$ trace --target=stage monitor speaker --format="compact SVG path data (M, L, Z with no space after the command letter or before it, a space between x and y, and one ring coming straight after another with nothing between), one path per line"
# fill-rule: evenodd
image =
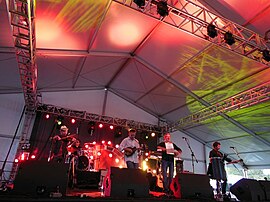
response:
M111 167L108 171L103 181L104 193L105 196L114 197L121 197L125 198L132 197L148 197L149 195L149 186L147 177L146 172L143 171L139 169L134 169L122 168L122 169L114 167Z
M89 171L77 171L76 174L77 181L77 185L75 185L79 188L83 188L83 187L91 189L97 189L99 187L100 177L101 174L99 170L99 172Z
M209 177L206 175L199 174L185 173L178 173L175 177L170 187L174 189L175 190L174 195L174 196L178 198L189 199L213 199L213 190L211 186L210 187ZM178 181L174 181L177 180L178 178ZM177 182L179 183L174 183Z
M236 196L238 200L243 201L265 201L265 194L259 181L252 179L247 179L243 178L230 187L230 192Z
M46 197L53 193L61 193L61 195L65 195L67 186L68 176L68 171L69 165L67 164L54 162L40 161L26 161L20 164L18 172L14 182L14 194L29 196L42 196Z
M270 181L264 180L259 180L260 185L261 184L263 191L264 189L265 196L265 200L270 201Z

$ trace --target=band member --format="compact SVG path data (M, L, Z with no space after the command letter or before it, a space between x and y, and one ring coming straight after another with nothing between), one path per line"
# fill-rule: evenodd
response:
M135 138L136 134L136 130L132 128L128 130L128 137L124 138L120 144L119 146L119 150L125 154L124 156L127 167L127 168L138 169L139 167L139 152L140 146L139 141Z
M164 138L164 141L158 144L157 149L157 150L162 151L162 157L161 166L163 181L163 189L165 193L169 193L170 191L170 187L169 187L171 183L173 178L174 168L174 158L175 156L179 156L182 152L182 150L177 146L173 143L171 142L171 138L170 133L166 133L163 138ZM167 172L168 168L169 170L168 176L167 177Z
M61 162L62 162L66 159L67 151L67 146L72 143L72 142L76 140L73 136L68 133L68 129L64 124L60 129L60 134L56 135L52 138L52 153L50 157L50 160L54 159L55 160L60 163Z
M210 151L209 156L210 160L207 173L210 178L218 180L217 181L217 193L220 194L220 185L221 179L223 180L222 187L221 185L222 190L222 194L226 194L227 178L225 168L224 161L231 162L233 161L225 155L219 151L221 147L221 146L220 142L214 142L212 146L213 146L213 149ZM220 176L215 176L213 171L214 169L218 171L219 170L223 171L219 173ZM215 164L212 162L215 160L219 160L218 165L217 163ZM218 159L215 159L216 158ZM217 167L214 167L215 166Z

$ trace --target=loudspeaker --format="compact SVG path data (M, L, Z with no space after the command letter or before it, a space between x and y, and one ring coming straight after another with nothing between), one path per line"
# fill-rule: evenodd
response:
M262 188L262 187L258 181L253 179L247 179L243 178L230 187L230 189L231 193L235 195L240 201L261 201L265 200L265 194Z
M77 171L76 173L77 183L77 187L81 188L85 187L86 188L97 189L99 187L100 177L100 170L99 172L85 171Z
M66 192L67 185L68 179L68 171L69 165L67 164L54 162L38 161L26 161L21 163L16 177L14 181L14 193L17 194L29 196L48 196L52 193L60 193L65 196Z
M139 169L134 169L122 168L122 169L114 167L111 167L108 171L106 176L105 176L103 184L104 190L104 194L105 196L116 197L148 197L149 195L149 186L147 177L145 172Z
M263 190L265 194L265 199L268 201L270 201L270 181L267 181L259 180L260 185L261 185Z
M213 199L213 190L211 186L210 187L209 177L206 175L199 174L185 173L178 173L172 183L170 187L173 188L174 192L174 196L177 198L181 198L185 199L186 198L191 199L195 198L206 199ZM179 182L177 183L174 182Z

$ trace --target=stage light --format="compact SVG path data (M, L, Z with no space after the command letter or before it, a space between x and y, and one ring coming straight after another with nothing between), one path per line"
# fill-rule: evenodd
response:
M145 6L145 0L133 0L133 1L139 8L143 8L141 7Z
M108 141L107 144L110 145L113 143L110 141Z
M95 127L96 123L94 121L90 121L88 124L89 126L88 130L88 134L93 135L94 131L95 131Z
M115 128L113 127L115 126L111 125L108 127L112 130Z
M32 156L29 158L34 159L37 157L35 155L30 155Z
M64 119L64 117L60 116L58 116L56 120L56 121L58 125L58 126L62 125L62 123Z
M266 49L262 51L263 59L269 62L270 61L270 57L269 50Z
M45 117L47 119L49 119L50 115L48 114L46 114Z
M77 121L73 118L71 120L72 125L73 124Z
M113 154L112 156L112 152L111 154L110 152L108 156L111 158L112 158Z
M101 143L104 144L105 144L105 140L102 140Z
M117 144L114 146L117 148L119 148L119 145Z
M103 124L101 122L99 125L99 128L103 128Z
M17 159L15 159L14 162L17 163L20 161Z
M97 155L100 156L101 156L101 152L97 152Z
M164 17L168 15L168 9L167 2L163 1L159 1L158 3L157 1L157 12L160 16Z
M151 135L151 137L155 137L156 134L154 133L156 132L152 132Z
M229 45L233 45L235 42L235 40L232 33L228 31L228 33L227 31L224 35L224 38L225 42Z
M120 161L117 157L115 160L116 163L119 163Z
M115 137L119 137L122 136L122 127L120 126L116 126L115 129L114 133Z
M207 27L207 33L209 37L214 38L218 35L217 33L216 26L212 24L209 24Z

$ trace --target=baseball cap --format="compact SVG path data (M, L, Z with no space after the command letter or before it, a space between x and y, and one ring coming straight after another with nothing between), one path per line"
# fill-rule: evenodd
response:
M62 126L61 126L60 130L63 130L64 131L69 129L64 125Z

